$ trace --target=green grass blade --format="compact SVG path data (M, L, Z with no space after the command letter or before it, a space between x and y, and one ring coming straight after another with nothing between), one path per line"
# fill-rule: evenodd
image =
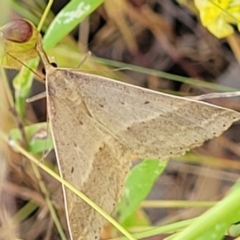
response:
M127 180L125 190L124 196L122 198L117 211L120 216L119 222L122 223L132 214L136 211L140 204L147 196L151 190L154 183L159 176L164 170L167 164L167 161L162 161L147 159L142 162L133 168Z
M225 198L199 217L198 219L194 221L184 230L180 233L173 239L180 240L186 240L184 239L193 240L202 240L206 239L213 240L217 240L221 239L230 226L232 224L240 219L240 209L239 205L240 193L240 183L238 182L233 188L232 190Z
M98 6L104 2L104 0L72 0L64 7L54 19L47 31L44 37L44 46L45 50L47 50L53 47L74 28L82 21L94 11Z

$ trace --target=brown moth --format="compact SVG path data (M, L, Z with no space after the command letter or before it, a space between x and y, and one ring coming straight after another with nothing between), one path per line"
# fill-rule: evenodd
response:
M149 90L98 76L61 68L55 68L50 64L42 47L41 40L37 45L37 50L44 64L46 71L46 89L48 112L58 162L62 177L79 189L108 213L112 213L121 195L125 180L130 168L130 155L134 154L142 158L165 159L183 154L190 149L200 146L204 141L220 135L224 131L234 122L240 119L240 114L235 111L194 100L183 98ZM70 231L74 240L89 240L98 239L102 227L105 223L103 217L68 189L64 189L66 196L65 203L68 210L69 224Z
M46 90L48 114L59 168L61 176L75 187L81 191L109 214L113 212L122 192L126 177L129 171L131 163L130 158L132 154L141 158L164 159L180 155L191 149L201 145L204 141L220 135L224 131L229 128L232 123L240 119L240 113L231 110L195 100L170 95L115 81L111 79L62 68L55 68L50 64L42 46L40 33L35 51L36 50L42 60L46 70ZM69 190L63 187L67 217L70 235L72 240L99 240L101 229L106 221L103 217L82 200Z

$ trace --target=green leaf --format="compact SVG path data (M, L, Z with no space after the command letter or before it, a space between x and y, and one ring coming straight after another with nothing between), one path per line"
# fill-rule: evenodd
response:
M136 211L126 219L122 225L124 227L131 228L129 227L140 226L149 226L151 224L149 219L148 218L147 214L141 209L139 209Z
M167 161L164 161L148 159L142 162L133 168L128 178L126 183L125 192L118 207L117 213L119 214L119 222L122 223L131 215L136 211L142 201L146 198L150 191L155 181L164 170L167 164Z
M49 27L44 37L44 48L47 50L55 46L58 42L58 41L64 37L72 30L82 21L95 10L98 6L104 2L104 0L72 0L64 7L54 19L50 26Z
M33 59L35 60L31 60L28 64L29 70L25 68L22 68L18 75L13 79L13 84L15 91L15 104L17 112L21 118L22 119L25 113L25 111L26 99L30 92L32 84L33 78L33 74L29 69L34 69L36 69L38 64L38 59Z

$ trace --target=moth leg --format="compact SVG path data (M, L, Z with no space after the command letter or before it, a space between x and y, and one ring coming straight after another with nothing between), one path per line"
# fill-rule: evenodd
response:
M26 100L27 103L30 103L41 99L46 98L46 92L42 92L38 94L37 94L34 96L27 99Z

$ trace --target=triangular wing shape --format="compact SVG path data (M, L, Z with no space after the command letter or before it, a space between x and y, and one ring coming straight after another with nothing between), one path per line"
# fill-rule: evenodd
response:
M130 164L130 154L135 154L141 157L165 159L174 156L183 154L190 149L200 145L205 141L219 135L235 121L240 120L240 114L234 111L197 101L156 92L93 75L80 73L62 69L49 70L47 88L49 115L58 159L63 178L67 180L84 193L107 212L111 213L120 195ZM74 240L87 240L98 239L100 229L105 222L103 218L80 199L68 190L66 190L70 226Z

